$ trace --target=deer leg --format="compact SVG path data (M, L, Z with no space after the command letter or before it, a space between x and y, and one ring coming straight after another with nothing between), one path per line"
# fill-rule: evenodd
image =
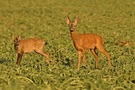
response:
M20 64L23 54L24 53L18 53L17 60L16 64Z
M100 52L105 55L108 60L108 65L110 66L111 65L110 61L110 57L106 51L104 49L102 45L101 45L97 47Z
M36 52L42 55L46 58L46 62L49 64L49 55L45 52L42 50L35 50Z
M95 51L96 48L92 48L94 49L91 49L91 51L95 58L96 62L96 68L98 68L98 57Z
M48 53L47 53L43 51L43 53L46 58L46 61L49 65L49 57Z
M78 71L80 67L80 64L82 53L81 51L77 51L78 55Z
M84 49L83 54L83 63L85 66L86 60L86 51Z

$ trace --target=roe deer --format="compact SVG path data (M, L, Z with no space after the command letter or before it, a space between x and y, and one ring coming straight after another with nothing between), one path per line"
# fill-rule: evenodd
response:
M44 42L45 44L44 40L43 40L39 38L30 38L23 40L21 40L21 35L20 35L17 37L16 38L13 34L12 37L12 38L14 42L14 48L17 53L18 53L17 62L15 63L20 64L22 57L24 53L29 53L34 51L44 56L45 58L46 56L46 61L49 65L49 55L45 52L43 50Z
M108 60L108 64L110 65L110 57L106 51L104 49L102 44L103 40L102 37L96 34L86 33L88 34L77 34L76 31L76 27L78 20L79 19L75 18L74 21L70 21L70 19L68 16L66 19L67 25L68 23L70 34L71 34L71 38L73 41L75 49L76 48L78 55L78 70L80 67L80 63L82 54L83 52L83 64L85 63L86 55L86 50L89 49L90 49L90 50L94 56L96 60L96 68L98 68L98 57L96 51L95 53L96 48L102 53L105 55Z

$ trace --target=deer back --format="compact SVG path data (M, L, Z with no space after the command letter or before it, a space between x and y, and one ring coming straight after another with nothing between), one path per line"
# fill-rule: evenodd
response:
M75 48L79 50L80 49L90 49L96 47L97 45L102 43L102 37L98 36L100 35L88 33L89 34L75 34L74 36L72 32L72 36L71 34L72 38Z
M20 41L18 44L19 45L15 47L17 52L20 53L26 53L31 52L35 50L42 49L44 44L44 41L42 39L36 38L27 38L29 39L21 40Z

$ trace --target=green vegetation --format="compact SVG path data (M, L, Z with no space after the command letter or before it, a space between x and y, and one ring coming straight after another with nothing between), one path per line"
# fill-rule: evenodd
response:
M135 38L134 34L135 30L135 0L0 0L0 90L133 90L135 87L135 43L134 45ZM68 14L72 19L76 16L80 17L79 18L77 29L78 33L95 33L101 35L104 39L104 47L111 57L112 67L108 68L107 60L102 54L98 53L99 57L99 69L95 69L95 60L91 53L87 50L87 61L86 66L82 66L78 72L77 67L77 54L72 42L68 28L65 19ZM11 32L16 36L23 33L23 39L33 37L39 37L45 40L46 44L44 50L49 53L51 62L48 67L44 62L44 58L38 54L33 53L24 55L20 66L16 65L16 59L17 57L13 46L13 42L10 36Z

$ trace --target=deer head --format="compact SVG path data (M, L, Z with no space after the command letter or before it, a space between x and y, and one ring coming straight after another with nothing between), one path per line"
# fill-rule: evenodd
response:
M17 37L15 37L12 33L11 36L14 42L14 47L16 51L18 46L19 46L19 42L21 41L21 35L20 35Z
M76 27L78 19L77 17L74 17L74 20L72 22L68 16L66 19L66 21L69 27L69 29L71 33L75 31L76 29Z

